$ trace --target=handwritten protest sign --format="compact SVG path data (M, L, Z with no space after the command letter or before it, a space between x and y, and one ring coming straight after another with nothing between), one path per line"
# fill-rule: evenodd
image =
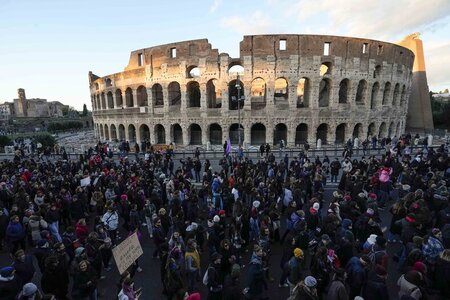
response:
M143 253L143 251L137 236L137 233L134 233L114 248L112 250L114 258L120 274L122 274L129 266L133 264L135 260L139 258Z

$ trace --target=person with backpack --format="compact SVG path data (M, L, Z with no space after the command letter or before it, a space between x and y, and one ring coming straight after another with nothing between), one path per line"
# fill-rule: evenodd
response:
M263 254L264 256L263 249L259 246L255 244L253 253L250 262L248 266L246 286L244 293L248 299L264 299L263 294L267 288L267 284L265 280L264 274L263 261Z
M337 268L333 277L330 286L329 286L327 295L326 300L348 300L349 296L346 287L345 282L347 274L346 275L345 269L339 268Z
M347 282L350 288L350 299L354 299L356 296L360 296L362 289L365 284L367 280L367 273L371 262L369 257L366 255L359 257L355 256L350 259L346 266Z
M386 251L386 240L385 238L381 236L377 236L375 244L373 244L369 250L368 255L369 259L370 257L371 263L375 266L381 266L385 269L387 270L388 268L388 263L389 257Z
M210 262L212 262L208 267L203 278L203 284L208 287L208 293L207 300L222 300L223 286L220 280L220 276L219 276L221 261L222 256L216 252L212 254Z
M188 292L190 293L194 291L196 282L200 279L200 255L197 249L197 244L195 239L189 239L187 243L187 250L185 254L185 258L186 270L188 281Z
M287 270L288 275L287 282L290 288L290 293L292 293L293 288L301 281L303 273L302 262L304 259L304 255L302 249L298 248L295 248L293 252L294 256L287 262L285 267Z

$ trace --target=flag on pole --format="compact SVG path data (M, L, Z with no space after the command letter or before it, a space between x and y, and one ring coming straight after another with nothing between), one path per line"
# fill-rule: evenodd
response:
M231 147L231 142L229 137L227 141L226 152L227 157L231 152L232 148Z

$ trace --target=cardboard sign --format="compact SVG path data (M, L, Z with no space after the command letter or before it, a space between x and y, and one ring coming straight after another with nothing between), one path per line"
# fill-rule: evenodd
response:
M80 180L80 186L83 187L90 185L91 181L91 178L89 177L87 177Z
M134 233L114 248L112 250L115 261L120 274L121 274L128 269L128 267L132 265L136 259L138 259L143 253L143 251L136 233Z

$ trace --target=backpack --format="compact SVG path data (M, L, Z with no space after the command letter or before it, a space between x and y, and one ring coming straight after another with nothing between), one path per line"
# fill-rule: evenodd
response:
M368 252L368 257L369 257L373 265L380 265L386 268L387 266L386 267L385 256L387 259L387 255L386 250L384 250L374 251L374 247L372 246L369 253ZM379 257L378 262L377 260L377 256ZM384 255L381 255L382 254Z

